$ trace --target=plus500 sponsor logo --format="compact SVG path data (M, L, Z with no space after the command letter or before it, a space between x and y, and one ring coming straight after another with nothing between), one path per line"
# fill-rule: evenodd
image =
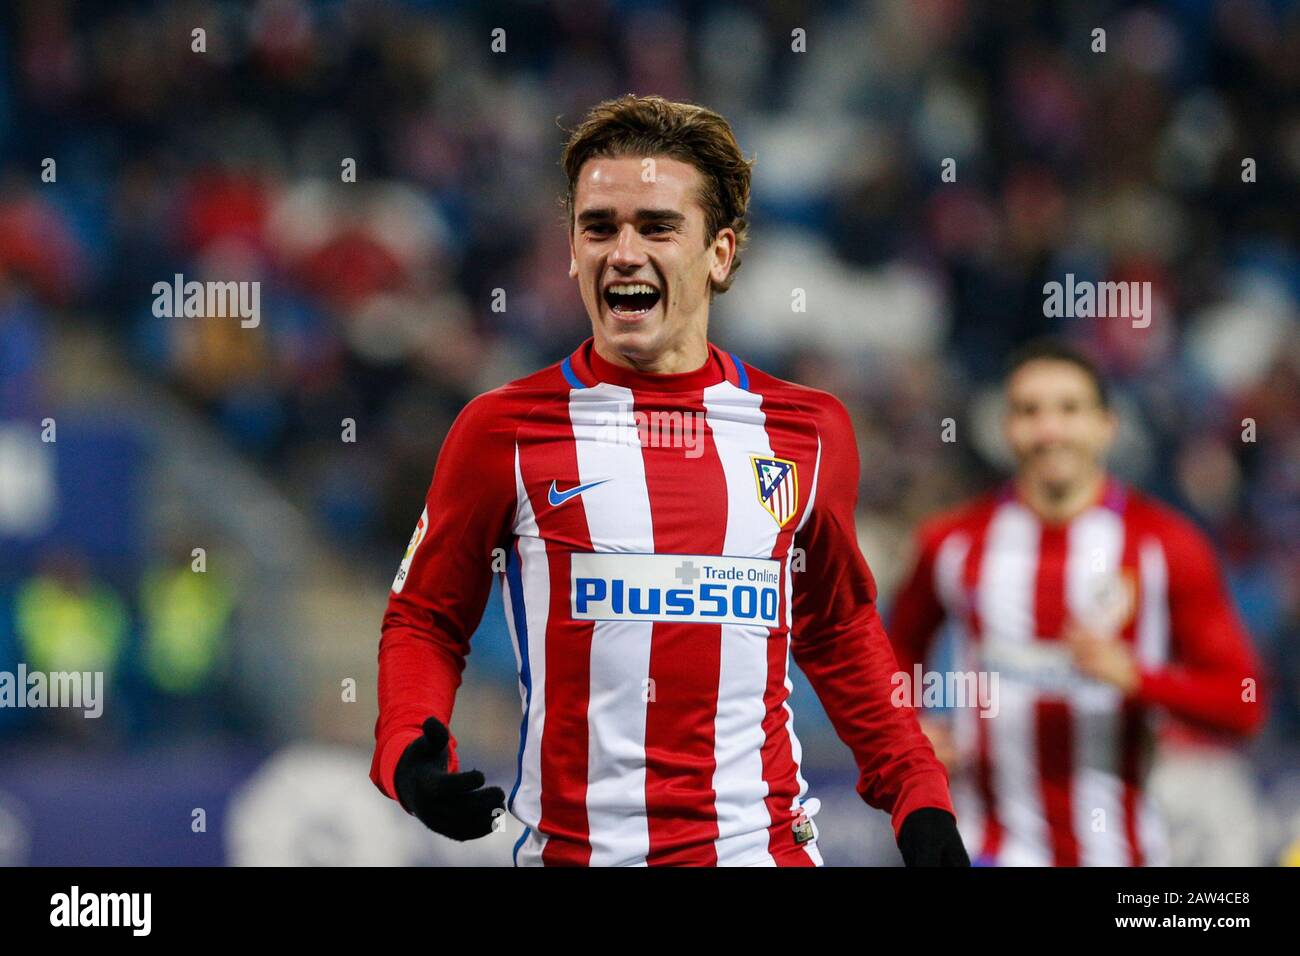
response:
M780 563L769 559L666 554L595 553L571 556L571 612L575 620L610 621L668 621L696 623L778 626Z

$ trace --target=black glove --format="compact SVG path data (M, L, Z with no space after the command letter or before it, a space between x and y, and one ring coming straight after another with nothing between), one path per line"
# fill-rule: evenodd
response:
M897 841L906 867L970 867L970 861L957 828L955 817L947 811L932 807L925 807L914 811L907 816L901 827Z
M458 841L476 839L493 831L494 810L504 807L504 793L500 787L485 787L485 776L478 770L454 773L447 773L449 730L437 718L431 716L424 721L422 737L415 740L404 750L395 771L394 782L399 802L433 831Z

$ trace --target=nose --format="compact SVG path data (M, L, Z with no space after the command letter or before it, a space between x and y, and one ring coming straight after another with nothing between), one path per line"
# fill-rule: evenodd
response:
M633 270L644 264L646 259L639 234L632 223L625 223L620 229L615 243L609 258L609 263L612 267L620 269Z
M1066 417L1059 413L1050 410L1039 413L1035 422L1035 433L1039 443L1055 443L1060 441L1067 435L1067 424Z

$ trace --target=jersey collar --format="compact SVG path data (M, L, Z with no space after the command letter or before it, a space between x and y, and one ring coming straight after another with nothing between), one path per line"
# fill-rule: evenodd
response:
M668 392L695 391L727 381L742 388L748 388L748 374L739 360L709 342L709 356L702 366L692 371L662 374L642 372L614 364L601 357L594 347L594 338L588 338L562 364L562 371L572 387L587 388L602 382L637 390Z
M1124 483L1112 475L1107 473L1096 500L1079 514L1092 508L1100 507L1122 514L1126 506L1127 492ZM999 503L1016 502L1039 517L1022 498L1014 478L1004 481L997 495Z

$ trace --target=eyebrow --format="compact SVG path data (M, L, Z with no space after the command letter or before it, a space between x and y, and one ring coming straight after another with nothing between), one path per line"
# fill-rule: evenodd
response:
M1087 406L1102 404L1099 399L1073 396L1068 396L1061 399L1057 400L1059 404L1076 403ZM1037 398L1009 398L1008 403L1013 406L1021 407L1028 405L1045 404L1046 402Z
M681 212L671 209L639 209L635 211L634 218L639 221L684 222L686 217ZM612 207L585 210L577 216L577 223L581 225L589 223L607 221L615 218L616 212Z

